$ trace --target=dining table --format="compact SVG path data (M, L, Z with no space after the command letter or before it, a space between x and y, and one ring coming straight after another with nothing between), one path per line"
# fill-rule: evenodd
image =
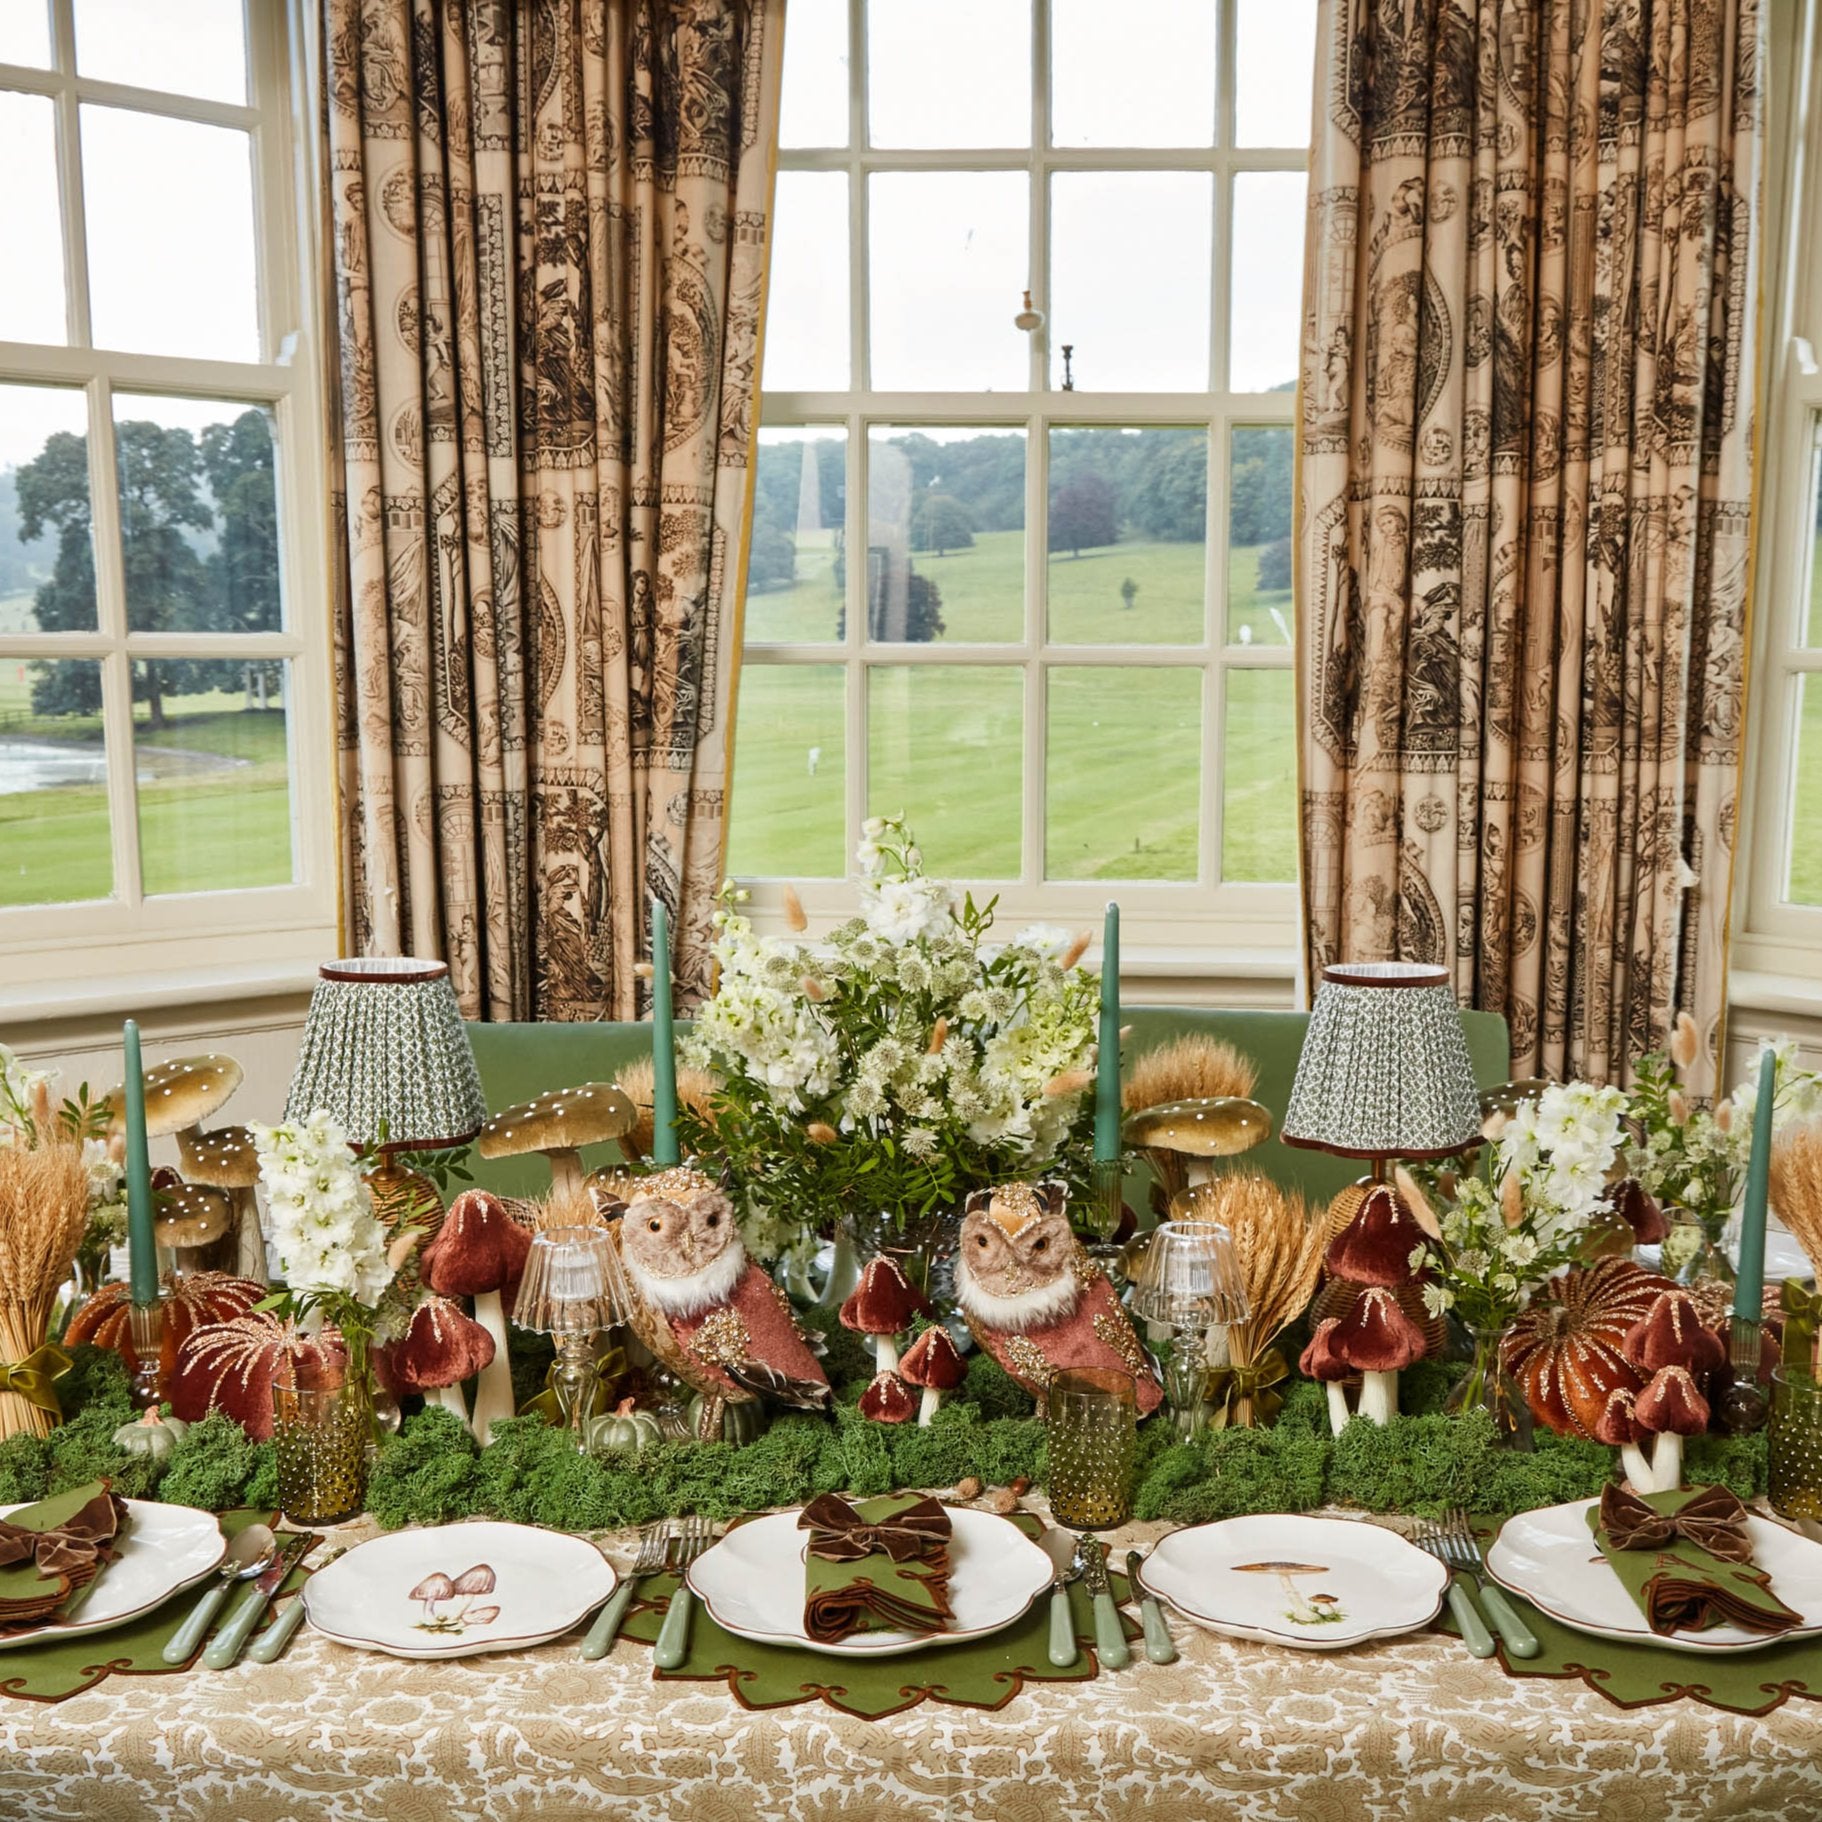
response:
M304 1627L278 1662L164 1675L115 1674L56 1704L7 1697L0 1653L0 1817L6 1822L179 1822L556 1822L603 1815L649 1822L835 1822L839 1818L992 1818L994 1822L1571 1822L1797 1822L1822 1815L1822 1701L1796 1696L1756 1717L1710 1706L1690 1695L1623 1708L1576 1676L1516 1677L1436 1628L1338 1651L1295 1651L1203 1631L1172 1615L1177 1661L1157 1665L1135 1650L1130 1666L1074 1682L1027 1681L996 1709L926 1700L876 1720L842 1712L814 1694L824 1661L804 1653L804 1700L749 1709L721 1681L656 1681L649 1646L626 1635L598 1662L580 1659L577 1633L532 1649L421 1662L353 1650ZM1136 1522L1111 1535L1114 1561L1150 1546L1168 1527ZM326 1533L312 1560L375 1534L365 1518ZM627 1532L597 1539L623 1568L637 1546Z

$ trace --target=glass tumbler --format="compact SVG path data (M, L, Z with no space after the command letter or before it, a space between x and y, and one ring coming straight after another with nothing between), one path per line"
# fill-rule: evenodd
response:
M1046 1405L1047 1489L1052 1516L1057 1525L1080 1532L1110 1529L1123 1524L1131 1515L1136 1458L1137 1412L1135 1383L1131 1376L1111 1369L1078 1368L1059 1371L1048 1384Z
M1794 1375L1781 1367L1773 1371L1768 1433L1768 1492L1772 1506L1785 1517L1822 1521L1822 1383L1807 1375Z
M360 1513L365 1505L372 1424L370 1404L365 1385L353 1380L332 1389L291 1389L274 1386L274 1439L279 1507L286 1519L299 1528L313 1528L341 1522Z

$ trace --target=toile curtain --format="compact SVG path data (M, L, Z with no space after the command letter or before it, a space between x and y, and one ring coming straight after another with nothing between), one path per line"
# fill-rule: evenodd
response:
M340 376L332 403L339 757L349 941L359 950L444 956L469 1017L580 1019L635 1017L649 894L672 912L679 997L707 991L712 898L719 880L749 452L779 90L783 0L326 0L323 47L330 263Z
M1762 45L1757 0L1321 0L1300 416L1298 673L1307 961L1404 958L1448 964L1462 1002L1507 1014L1515 1073L1617 1080L1686 1005L1714 1041L1721 1010L1741 735L1751 465Z

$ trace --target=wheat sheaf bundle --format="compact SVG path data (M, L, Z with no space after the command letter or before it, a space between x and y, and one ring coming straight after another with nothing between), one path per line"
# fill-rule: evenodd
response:
M1229 1043L1191 1032L1150 1050L1135 1061L1121 1095L1127 1114L1181 1100L1222 1097L1251 1098L1256 1082L1256 1065Z
M54 1137L36 1146L0 1145L0 1363L23 1363L46 1339L54 1302L71 1269L87 1226L89 1183L80 1146ZM0 1439L20 1432L48 1437L55 1420L52 1414L15 1392L0 1392Z
M1771 1203L1806 1255L1814 1272L1822 1277L1822 1120L1810 1120L1788 1126L1774 1138L1771 1152L1769 1188Z
M634 1126L618 1141L628 1159L637 1160L651 1156L654 1139L653 1105L654 1099L654 1070L651 1058L644 1058L624 1066L615 1076L615 1084L632 1100L638 1114ZM675 1072L678 1105L712 1126L712 1101L717 1085L715 1077L707 1071L683 1065Z

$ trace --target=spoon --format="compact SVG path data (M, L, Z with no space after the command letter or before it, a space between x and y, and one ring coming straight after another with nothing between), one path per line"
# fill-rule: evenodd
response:
M269 1565L277 1549L277 1538L268 1526L256 1524L239 1533L231 1543L214 1582L207 1588L186 1619L161 1650L163 1662L174 1665L185 1663L193 1654L233 1582L257 1576Z
M1039 1540L1040 1546L1055 1566L1049 1621L1048 1658L1054 1667L1066 1668L1076 1663L1078 1654L1073 1617L1067 1585L1081 1572L1076 1562L1077 1546L1074 1534L1053 1525L1046 1529Z

